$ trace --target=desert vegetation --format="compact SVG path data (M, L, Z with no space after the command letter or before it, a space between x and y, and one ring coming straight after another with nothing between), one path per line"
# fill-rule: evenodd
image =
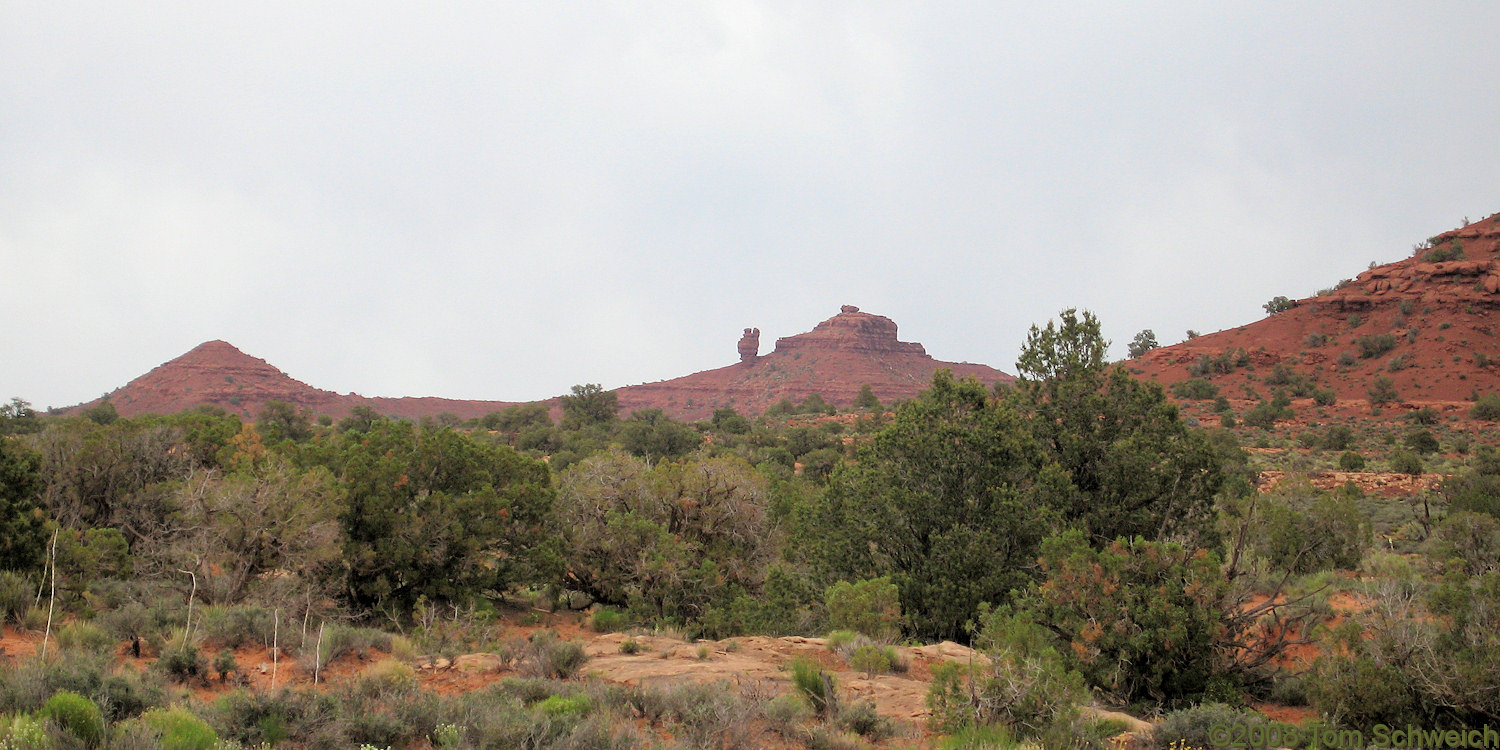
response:
M1258 371L1243 348L1197 359L1174 395L1108 362L1098 320L1072 310L1028 333L1014 386L994 386L939 373L919 398L884 406L871 393L844 415L814 393L752 416L725 409L691 424L648 409L621 416L614 394L595 385L574 386L555 415L540 405L517 406L476 419L396 420L360 407L338 421L274 402L252 421L213 409L123 418L105 404L75 416L39 414L18 398L0 410L0 612L7 651L0 653L0 747L561 747L1102 747L1127 729L1140 746L1200 746L1213 722L1480 724L1500 718L1496 608L1500 606L1500 461L1483 432L1415 408L1402 421L1308 421L1335 403L1309 371L1287 363ZM694 670L741 658L742 640L827 636L776 641L774 676L694 680ZM680 663L670 681L613 680L598 664ZM919 714L894 715L869 696L898 683L925 696ZM1239 370L1257 376L1240 419L1215 378ZM1378 358L1401 342L1365 337L1359 353ZM1494 420L1494 395L1475 396L1472 419ZM1386 492L1364 478L1401 476L1411 491ZM1150 732L1104 711L1158 720ZM1197 415L1219 415L1236 429L1199 426ZM960 658L922 656L938 643Z

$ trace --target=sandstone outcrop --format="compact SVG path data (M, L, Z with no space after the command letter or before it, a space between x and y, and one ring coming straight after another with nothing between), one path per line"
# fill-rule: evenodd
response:
M741 362L749 362L754 360L758 357L759 351L759 342L760 330L757 328L745 328L743 334L738 343L737 348Z
M845 305L839 314L819 324L810 332L777 339L775 352L792 352L809 350L862 352L876 355L893 354L926 357L925 348L919 343L902 342L897 339L897 324L888 317L861 312L856 306Z

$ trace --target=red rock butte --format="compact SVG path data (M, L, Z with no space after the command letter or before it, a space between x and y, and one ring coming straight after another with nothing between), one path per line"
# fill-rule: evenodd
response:
M973 377L988 385L1015 380L1013 376L982 364L941 362L929 356L921 344L897 339L897 324L889 318L861 311L856 307L845 304L839 314L818 324L811 332L779 338L771 354L750 357L742 347L740 363L671 380L617 389L623 414L640 408L659 408L678 419L708 418L716 408L732 408L746 415L755 415L785 397L797 402L815 393L836 406L850 407L865 384L883 402L911 398L927 388L937 369L950 369L957 377ZM742 343L753 333L758 341L759 329L748 329Z

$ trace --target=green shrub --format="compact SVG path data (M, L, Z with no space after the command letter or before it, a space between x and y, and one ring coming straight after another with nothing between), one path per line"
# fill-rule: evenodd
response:
M7 750L49 750L51 744L44 724L33 717L23 714L9 715L0 715L0 748Z
M180 683L194 678L207 679L206 663L198 646L190 642L177 642L163 649L155 665L157 669Z
M590 622L591 629L599 633L608 633L618 631L626 625L626 617L623 613L607 608L600 608L592 614Z
M827 716L835 704L836 696L836 686L833 676L823 670L817 662L805 656L800 656L793 659L790 666L793 685L816 713Z
M92 748L99 747L103 742L105 731L103 716L99 708L92 700L71 691L59 691L48 700L38 713L39 718L51 720L68 733L74 736L86 747Z
M886 576L849 583L844 581L836 582L825 591L825 600L830 625L837 629L853 630L878 640L893 640L900 634L901 612L898 587Z
M1325 407L1334 405L1337 401L1337 397L1335 391L1330 388L1320 388L1312 390L1312 397L1317 405Z
M1364 458L1360 453L1353 451L1345 451L1339 458L1339 466L1341 470L1351 472L1359 472L1364 470L1366 466L1366 462Z
M1224 639L1237 637L1227 631L1219 605L1227 588L1216 554L1175 544L1120 539L1096 550L1082 532L1074 528L1044 540L1039 558L1045 579L1024 601L1022 613L1037 625L1023 628L1019 622L1010 626L1013 631L1038 633L1015 652L1030 655L1045 648L1047 631L1060 638L1061 664L1080 673L1092 686L1123 701L1170 701L1202 695L1219 675L1222 664L1217 655L1229 646ZM1045 684L1069 685L1060 665L1037 678ZM996 628L987 624L986 635Z
M1427 544L1428 553L1437 563L1461 570L1465 576L1477 576L1493 570L1500 570L1500 520L1486 514L1462 511L1452 513L1437 526Z
M764 705L763 712L772 730L783 737L793 737L798 727L813 714L806 701L794 694L784 694L773 698Z
M1479 398L1470 409L1471 418L1488 421L1500 421L1500 394L1490 393Z
M1462 243L1455 239L1446 245L1430 249L1423 256L1424 261L1432 263L1466 259Z
M643 649L640 643L635 637L628 637L619 645L619 652L623 654L630 655L638 654Z
M1416 424L1430 426L1438 424L1440 417L1439 413L1431 407L1422 407L1406 414L1404 418L1411 423Z
M1022 743L1015 738L1009 728L1002 724L991 725L968 725L956 729L946 736L939 739L936 746L940 750L1005 750L1022 747Z
M852 630L844 629L830 632L826 638L826 646L829 650L842 654L852 651L862 639L860 634ZM867 638L862 642L869 642Z
M386 658L368 667L361 673L358 681L360 690L367 696L387 695L414 689L417 685L416 673L411 665L395 659Z
M203 607L195 622L208 642L231 649L236 649L248 643L256 643L270 647L273 640L274 613L262 607L246 605ZM283 621L280 635L283 640L282 647L286 647L285 639L289 631Z
M1391 379L1384 376L1376 377L1375 383L1367 391L1369 402L1373 405L1383 405L1399 400L1399 396Z
M850 658L850 664L855 670L863 672L868 675L883 674L892 671L892 664L889 654L883 649L874 645L865 645L856 649Z
M24 575L10 571L0 571L0 625L8 623L20 624L27 610L31 605L36 588Z
M1284 296L1276 296L1262 306L1267 313L1273 315L1281 313L1289 310L1296 306L1296 302Z
M1349 449L1355 439L1352 429L1344 425L1334 425L1329 427L1327 431L1319 442L1320 447L1329 450L1343 451Z
M538 631L531 636L521 655L520 672L531 676L561 679L568 679L575 675L588 658L581 643L573 641L560 641L552 631Z
M1428 455L1437 452L1440 448L1438 440L1430 431L1423 429L1408 431L1403 440L1405 446L1420 455Z
M1266 737L1266 742L1257 742L1256 747L1284 747L1290 744L1290 725L1279 725L1252 711L1234 708L1218 703L1207 703L1168 713L1152 731L1151 746L1163 750L1171 748L1205 748L1223 746L1225 738L1214 733L1214 728L1244 727L1248 738L1253 731L1256 737Z
M1370 520L1359 501L1342 493L1317 495L1314 499L1270 497L1263 499L1257 526L1257 550L1277 569L1300 573L1307 573L1334 568L1351 568L1358 564L1372 537Z
M554 717L565 717L580 718L588 714L591 709L591 703L586 695L569 696L553 695L537 703L535 708L543 714Z
M1355 727L1370 726L1383 722L1392 726L1421 721L1416 697L1409 688L1411 683L1397 666L1378 664L1368 656L1357 654L1332 654L1319 657L1305 677L1309 703L1323 715L1339 723Z
M889 719L879 716L873 703L869 701L861 701L846 708L840 713L839 722L843 728L875 742L880 742L894 735L895 727Z
M1394 349L1397 342L1395 337L1391 333L1375 334L1358 337L1355 341L1361 358L1368 359L1378 357Z
M154 709L142 715L141 720L159 732L161 736L161 747L165 750L211 750L219 744L219 735L206 723L183 707L174 707L169 709Z
M1180 398L1192 400L1205 400L1215 398L1219 393L1219 387L1205 378L1197 377L1176 383L1172 387L1173 394Z
M1414 476L1422 474L1424 469L1422 459L1415 453L1404 450L1397 450L1390 459L1391 470L1395 472Z
M102 628L92 622L80 621L66 624L57 630L56 635L58 644L61 648L73 650L82 650L97 653L109 653L115 644L113 637Z

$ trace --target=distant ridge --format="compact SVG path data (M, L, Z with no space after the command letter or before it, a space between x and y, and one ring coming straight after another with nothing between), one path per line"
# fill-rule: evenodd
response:
M798 402L814 392L839 407L849 407L867 383L881 401L910 398L927 387L935 370L947 367L960 377L976 377L988 384L1013 381L1014 377L984 365L940 362L927 355L921 344L898 341L893 320L845 305L841 312L806 333L780 338L771 354L758 356L758 330L749 329L739 343L740 363L671 380L617 389L622 416L640 408L658 408L678 419L707 418L717 408L729 407L751 416L786 397ZM207 404L253 419L268 400L285 401L338 419L360 404L384 414L415 419L447 412L465 420L499 410L518 402L446 399L434 397L406 398L369 397L323 390L294 379L262 359L250 356L227 342L216 339L199 345L99 399L73 408L92 406L107 398L123 417L147 413L174 413ZM556 409L557 398L543 401Z
M1402 403L1445 402L1457 408L1475 394L1482 395L1500 390L1500 232L1499 214L1436 236L1418 246L1410 258L1369 269L1321 294L1296 301L1293 307L1250 324L1152 350L1129 364L1148 377L1169 385L1189 378L1194 364L1243 348L1247 365L1212 378L1231 400L1239 396L1246 386L1269 398L1275 385L1266 383L1277 364L1311 376L1319 387L1333 390L1340 401L1363 400L1377 377L1390 377ZM1390 348L1373 356L1362 356L1389 343Z

